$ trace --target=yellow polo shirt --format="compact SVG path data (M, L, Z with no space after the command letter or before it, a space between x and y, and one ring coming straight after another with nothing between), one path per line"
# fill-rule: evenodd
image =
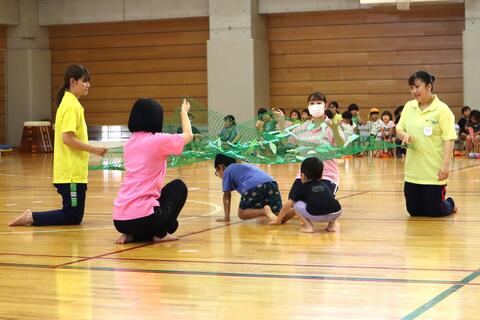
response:
M87 152L72 148L63 143L62 137L62 133L67 132L74 132L76 138L84 143L88 143L88 139L87 128L84 116L84 110L77 98L71 93L66 91L58 109L56 114L55 129L53 176L53 183L87 183L89 154Z
M438 172L443 162L443 151L444 141L453 140L457 138L455 127L455 119L453 114L449 107L436 96L433 101L423 112L419 107L418 102L414 100L407 102L404 108L399 122L397 126L397 130L402 130L414 138L412 147L407 149L405 168L405 181L411 183L427 185L442 185L446 184L447 180L438 181Z

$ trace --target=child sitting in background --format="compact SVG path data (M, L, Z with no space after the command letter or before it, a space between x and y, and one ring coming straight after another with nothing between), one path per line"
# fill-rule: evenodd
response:
M290 112L290 120L292 124L293 125L302 123L301 122L301 116L298 110L294 109Z
M226 222L230 221L231 198L231 191L236 190L241 194L241 198L238 211L238 217L243 220L251 219L264 216L273 221L277 218L273 213L278 214L282 207L281 196L277 184L273 178L254 165L250 164L236 163L235 159L222 154L217 154L214 161L215 175L222 179L223 200L224 210L224 218L216 220L219 222Z
M271 114L268 110L264 108L260 108L258 111L258 115L259 119L256 123L257 135L259 139L262 138L264 133L267 132L267 133L276 130L276 121L272 118Z
M479 153L480 137L480 110L472 110L470 114L469 119L465 127L468 133L466 140L467 144L466 149L466 156L472 157L469 153Z
M311 119L311 116L308 109L304 109L303 111L302 109L301 118L301 122L303 123Z
M388 111L384 111L382 114L382 121L380 129L380 133L381 135L380 137L382 141L390 143L390 142L394 142L393 131L394 127L395 129L395 125L392 119L392 114ZM383 155L381 155L387 157L394 156L388 150L384 149Z
M228 115L224 117L224 127L219 134L219 137L221 141L224 148L228 148L229 144L235 144L240 139L240 135L236 126L236 124L235 117L232 115Z
M381 134L382 120L379 119L379 109L375 108L371 108L369 115L369 119L367 122L367 127L369 134L368 144L374 144L376 141L381 139ZM374 155L377 156L381 153L378 149L377 151L374 152Z
M353 103L348 106L348 111L350 111L352 115L352 121L357 127L363 124L363 122L360 116L359 110L359 106L357 104Z
M342 212L340 204L335 198L329 186L322 181L323 167L322 161L315 157L311 157L304 160L301 165L301 184L294 184L289 195L289 199L285 204L276 219L270 224L279 224L284 223L297 214L302 221L303 225L300 232L313 233L315 230L312 222L328 222L325 232L336 232L336 221Z
M348 141L351 136L355 133L356 126L353 122L352 118L352 114L350 111L346 111L342 113L342 122L340 125L343 131L346 141Z

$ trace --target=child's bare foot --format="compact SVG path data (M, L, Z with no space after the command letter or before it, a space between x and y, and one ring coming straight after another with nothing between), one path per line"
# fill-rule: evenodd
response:
M277 216L274 214L273 213L269 207L264 207L265 213L265 214L270 221L271 222L275 221L277 220Z
M131 235L126 234L122 234L115 242L117 244L124 244L129 243L133 241L133 236Z
M458 212L458 208L456 204L455 204L453 209L452 212L453 214L454 212L454 214Z
M269 225L278 225L282 224L282 222L277 216L275 220L271 220L269 223Z
M175 241L179 240L179 238L175 236L168 233L167 234L166 236L162 238L154 236L153 238L153 242L160 242Z
M326 228L325 229L326 232L336 232L336 223L334 220L333 222L329 222Z
M305 218L301 217L302 222L303 220L303 225L300 230L301 232L308 233L313 233L315 231L314 228L314 227L311 221Z
M26 209L22 214L8 224L8 226L24 226L31 225L33 222L33 218L31 209Z
M300 232L307 233L314 233L315 230L314 229L313 225L311 226L303 226L300 230Z

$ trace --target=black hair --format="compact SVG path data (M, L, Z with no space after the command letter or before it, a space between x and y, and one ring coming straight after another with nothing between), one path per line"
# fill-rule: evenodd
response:
M336 110L337 108L338 110L339 106L338 102L334 101L331 101L328 106L330 107L330 105L333 105Z
M324 111L326 112L324 112L326 116L330 119L333 119L334 117L334 115L332 111L328 109L326 110Z
M301 115L299 111L295 109L294 109L290 111L290 118L292 117L292 113L296 113L298 117L299 120L301 117Z
M411 86L414 86L417 79L418 80L422 82L426 85L431 84L432 86L432 92L433 90L433 84L435 80L435 77L427 72L425 71L418 71L411 75L408 80L408 84Z
M359 111L359 106L357 104L353 103L348 106L348 111L350 111L350 112L354 110Z
M232 115L228 115L224 117L224 119L223 117L224 121L229 121L233 124L231 125L236 125L235 117Z
M395 120L395 124L398 124L399 120L400 120L401 114L404 108L404 106L402 105L400 106L399 106L394 110Z
M307 179L314 180L320 180L322 176L324 167L323 162L316 157L309 157L302 162L300 171L304 174Z
M345 119L349 120L350 125L354 124L353 123L352 120L353 116L351 112L350 111L346 111L342 113L342 118Z
M220 165L224 165L222 166L227 167L231 164L236 163L236 159L226 155L220 153L216 155L214 161L214 167L215 169Z
M478 123L480 120L480 111L478 110L472 110L469 117L471 120L471 118L475 118L477 121Z
M311 117L311 115L308 109L304 109L303 111L302 109L302 113L307 113L309 117L310 115Z
M269 112L268 111L267 109L262 107L261 109L260 107L257 113L257 114L259 117L265 113Z
M462 116L464 112L468 110L470 110L472 109L468 106L463 106L461 110L461 112Z
M85 82L86 81L90 81L90 75L88 69L81 65L76 64L72 65L69 65L66 70L64 76L64 81L63 86L58 89L56 96L55 103L58 108L67 89L70 89L70 79L78 80L83 78Z
M390 120L394 120L393 119L392 115L390 111L384 111L382 114L382 119L384 115L388 115L390 119Z
M309 103L311 101L323 101L325 104L327 101L327 100L326 96L322 93L317 91L312 93L308 96L307 103Z
M163 108L158 102L153 99L149 98L141 98L136 101L133 106L131 110L128 122L128 128L132 133L141 131L153 133L162 132L163 124Z

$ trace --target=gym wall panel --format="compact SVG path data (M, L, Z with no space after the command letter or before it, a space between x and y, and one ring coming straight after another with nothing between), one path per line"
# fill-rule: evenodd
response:
M88 95L80 98L85 110L87 125L123 125L127 123L130 109L135 99L143 97L151 97L158 100L169 114L179 105L181 96L188 95L207 105L207 74L206 45L209 35L208 18L192 18L171 20L123 22L60 26L50 27L50 43L52 51L52 95L55 96L57 88L63 84L63 73L69 64L78 63L87 67L91 74L91 88Z
M279 106L288 109L305 107L308 94L314 91L320 91L326 94L329 101L337 100L343 112L350 103L359 103L364 120L370 107L392 111L398 106L411 99L407 82L408 77L417 70L426 70L435 75L437 79L434 85L434 92L451 107L458 117L463 100L462 34L465 22L463 3L443 5L414 6L408 11L398 11L394 8L381 8L345 11L336 11L267 15L267 22L270 56L270 94L272 106Z

